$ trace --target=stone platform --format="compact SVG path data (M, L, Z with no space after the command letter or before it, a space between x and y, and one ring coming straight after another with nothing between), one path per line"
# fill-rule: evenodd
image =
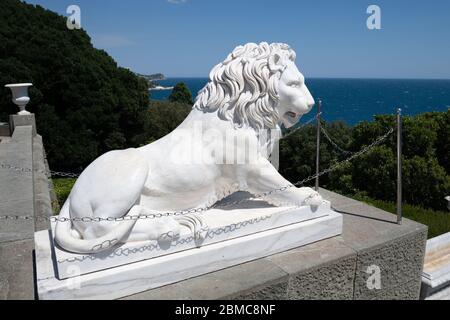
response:
M57 277L55 263L55 253L50 232L41 231L35 234L37 285L40 299L114 299L168 284L175 283L193 277L263 257L335 236L340 234L342 230L342 215L328 209L328 213L322 212L320 217L312 218L299 222L291 223L295 216L302 216L296 210L310 208L306 207L284 212L270 220L270 213L267 220L271 224L258 231L251 224L247 233L210 243L197 248L191 248L176 252L104 270L81 275L80 269L85 261L90 261L89 259L77 261L67 263L66 276L72 271L72 277L61 281ZM276 226L276 222L280 223L283 219L283 215L289 216L282 226ZM240 216L246 211L240 210ZM214 226L213 233L218 229Z
M322 196L333 203L333 208L343 214L343 230L342 235L255 260L198 276L182 281L128 296L121 299L139 300L144 299L178 299L182 300L199 299L414 299L419 299L422 272L427 234L426 226L404 218L401 225L396 224L396 216L366 204L326 190L320 189ZM368 288L367 283L371 274L367 269L374 265L380 267L380 289Z
M342 235L256 260L148 291L126 297L131 300L162 299L192 300L203 299L357 299L405 299L418 300L419 296L427 233L426 226L404 218L401 225L396 225L396 215L321 188L320 194L333 204L333 208L343 214L343 231ZM367 283L371 275L367 268L373 265L380 266L381 289L367 287Z

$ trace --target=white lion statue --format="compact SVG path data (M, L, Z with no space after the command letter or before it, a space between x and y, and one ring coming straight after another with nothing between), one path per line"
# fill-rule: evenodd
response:
M273 205L300 205L319 206L323 200L317 192L308 187L296 188L280 175L270 162L265 149L272 144L271 138L261 141L262 133L268 130L280 131L280 126L290 127L297 123L302 115L311 110L314 100L305 84L305 80L295 64L295 52L286 44L264 42L259 44L251 43L236 48L227 58L212 69L208 84L199 92L192 110L185 120L170 134L146 146L108 152L93 161L80 175L60 213L60 218L72 218L70 222L57 222L55 230L55 241L66 250L78 253L95 253L109 248L117 243L148 240L171 241L178 236L182 225L190 228L199 239L204 235L201 214L176 215L150 219L138 219L134 216L201 208L207 208L235 191L246 191L255 195L263 195L263 199ZM81 217L109 219L101 222L87 221ZM246 141L242 145L235 141Z

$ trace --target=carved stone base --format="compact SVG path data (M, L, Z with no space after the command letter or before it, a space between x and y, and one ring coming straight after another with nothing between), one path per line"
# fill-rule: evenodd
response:
M300 208L278 208L259 204L256 208L221 210L204 214L210 227L207 238L199 249L193 242L187 241L189 234L183 234L172 246L162 247L157 243L149 242L126 244L110 252L94 255L78 255L66 252L54 246L50 230L35 233L37 278L37 286L40 299L115 299L168 284L270 255L341 234L342 230L342 216L328 208L330 203L326 202L313 213L308 207Z
M247 193L237 193L229 201L240 200L239 207L233 206L225 207L220 209L216 208L201 214L205 223L208 227L205 239L200 243L195 239L192 232L189 228L182 226L179 238L169 243L165 242L151 241L130 242L103 252L95 254L75 254L64 250L57 246L53 248L56 261L58 279L65 279L78 275L102 270L122 265L166 255L207 245L287 225L325 216L330 213L330 203L326 201L313 211L310 206L298 207L274 207L261 200L247 198ZM52 227L53 235L55 226L53 223Z

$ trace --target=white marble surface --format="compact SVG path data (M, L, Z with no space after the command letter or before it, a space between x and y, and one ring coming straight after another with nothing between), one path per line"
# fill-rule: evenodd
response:
M436 292L425 298L425 300L450 300L450 286Z
M424 265L422 276L422 282L434 289L447 283L450 287L450 232L431 239L427 241Z
M12 101L18 106L20 110L18 113L20 115L28 115L31 113L27 111L26 112L25 106L29 103L30 99L28 93L28 87L32 86L32 83L17 83L13 84L8 84L4 86L11 89L12 94Z
M39 299L115 299L189 278L287 250L338 235L342 232L342 215L331 210L326 216L281 227L207 245L201 247L124 265L63 280L57 280L49 230L35 233L37 284ZM77 266L73 265L72 272L76 272Z
M183 228L179 238L170 243L153 240L145 241L124 243L119 247L103 252L90 254L79 254L67 252L56 246L54 250L59 279L64 279L73 276L73 266L78 267L80 275L109 268L194 248L200 245L206 245L267 230L278 227L324 216L330 214L330 203L326 201L313 211L310 206L296 207L274 207L261 200L249 199L245 203L240 203L239 208L231 207L224 209L213 209L202 214L204 221L210 227L205 238L201 243L196 242L190 229ZM52 224L52 235L54 230L54 224Z

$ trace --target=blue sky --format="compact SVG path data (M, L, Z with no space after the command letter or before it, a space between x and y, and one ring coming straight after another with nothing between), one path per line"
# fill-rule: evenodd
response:
M235 46L248 42L286 42L297 52L297 63L306 77L404 78L450 78L450 0L421 1L405 0L378 1L354 0L316 0L312 1L286 0L132 0L125 1L113 0L27 0L28 3L37 4L64 15L68 6L74 4L80 6L82 27L87 30L95 46L106 50L120 65L145 74L161 72L168 76L187 76L206 77L213 66L224 59ZM367 15L366 10L371 3L381 7L381 30L369 30L366 26Z

